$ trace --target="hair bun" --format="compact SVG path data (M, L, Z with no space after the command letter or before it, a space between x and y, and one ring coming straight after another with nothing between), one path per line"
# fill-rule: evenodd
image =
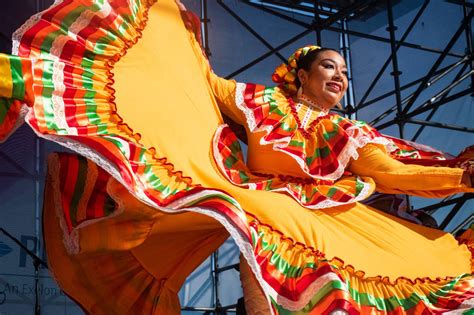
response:
M272 75L272 80L276 83L288 93L291 95L296 94L297 90L295 81L297 76L296 71L298 66L298 62L301 58L305 56L310 52L316 50L321 49L321 47L312 45L308 45L298 49L288 58L287 63L283 63L276 67Z

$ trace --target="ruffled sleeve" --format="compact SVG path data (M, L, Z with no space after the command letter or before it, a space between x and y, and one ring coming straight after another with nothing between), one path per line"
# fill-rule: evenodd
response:
M358 156L357 150L369 143L384 145L389 153L396 149L391 140L384 137L376 130L363 122L348 119L332 113L321 116L311 123L311 127L307 129L300 128L297 123L295 110L291 107L291 99L277 87L266 87L254 84L238 84L236 98L238 108L244 113L248 127L253 132L265 132L260 141L261 145L272 144L274 150L282 152L291 156L305 173L314 179L323 180L337 180L342 176L351 158L356 160Z

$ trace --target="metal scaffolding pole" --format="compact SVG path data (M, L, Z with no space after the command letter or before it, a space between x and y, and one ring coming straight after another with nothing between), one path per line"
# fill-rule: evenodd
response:
M357 119L356 113L351 110L355 107L355 102L354 83L352 73L352 62L350 46L350 40L349 35L341 33L340 36L340 45L343 56L346 62L348 74L348 88L345 96L344 97L345 102L344 107L345 113L352 119ZM340 24L342 29L348 29L347 20L343 19Z
M322 47L322 37L320 25L321 25L321 21L319 13L317 9L319 6L319 2L318 0L314 0L314 10L313 14L314 14L313 26L316 33L316 44L321 47Z
M294 18L287 15L268 8L260 4L260 5L253 3L248 0L243 0L242 3L271 14L292 23L308 29L312 28L312 24L307 23ZM334 21L330 20L331 24L325 23L324 28L327 30L350 35L358 37L386 43L390 43L390 39L383 37L374 35L352 30L342 30L337 27L330 26ZM407 47L422 51L430 52L439 54L443 54L443 51L439 49L429 47L425 47L419 44L407 42L396 41L396 44L403 47ZM464 56L453 52L449 52L445 55L455 57L462 57ZM345 17L339 17L340 20Z
M387 29L389 31L391 43L390 44L391 48L392 70L391 75L393 76L397 108L397 118L396 118L399 130L400 137L403 139L404 137L404 123L402 111L402 105L400 89L400 80L399 76L402 74L399 70L398 63L396 42L395 35L396 27L394 24L392 1L391 0L387 0L387 11L388 23L389 25Z
M273 46L260 35L236 13L227 6L223 1L224 0L218 0L217 3L223 8L237 21L248 31L256 38L266 47L272 51L276 50ZM287 62L286 58L277 51L275 51L275 53L283 62Z
M452 84L460 80L463 72L464 72L467 67L467 64L465 63L458 73L454 79L451 84ZM420 126L414 136L412 137L411 141L416 141L417 139L421 134L425 128L425 126ZM425 120L430 121L434 115L440 107L441 106L438 106L433 108ZM444 100L447 96L449 92L447 92L441 96L440 100Z
M463 32L466 26L470 21L473 15L474 11L471 11L463 20L461 24L444 49L442 54L438 58L429 71L422 82L417 89L406 105L403 110L403 115L406 115L417 99L420 95L423 90L428 86L427 84L439 66L443 61L447 55L447 54L451 49L454 45L459 37Z
M466 38L467 53L470 57L470 68L472 72L474 68L474 48L472 32L472 23L471 19L468 18L469 15L468 10L468 4L466 0L464 0L463 3L463 15L464 17L467 21L465 30ZM474 96L474 73L473 71L471 77L471 89L472 91L471 96ZM472 3L471 6L471 11L473 10L472 7Z
M360 101L354 109L354 111L362 108L366 106L364 103L369 95L380 79L392 60L393 52L388 58L373 80L372 80L371 84L364 94ZM404 42L426 9L430 1L426 0L420 8L408 27L400 38L400 42ZM397 52L401 45L397 43L395 50Z

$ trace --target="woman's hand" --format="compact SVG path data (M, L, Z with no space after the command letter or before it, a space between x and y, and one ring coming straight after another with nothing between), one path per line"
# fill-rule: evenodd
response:
M471 160L464 163L463 163L462 167L464 170L462 178L461 183L467 186L468 187L473 187L474 179L474 161L471 161Z

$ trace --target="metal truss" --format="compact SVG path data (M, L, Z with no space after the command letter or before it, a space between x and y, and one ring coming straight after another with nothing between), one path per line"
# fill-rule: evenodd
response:
M349 73L349 86L342 113L352 118L356 117L359 110L374 105L394 95L396 100L395 104L369 122L380 131L396 124L400 138L405 138L405 125L411 124L420 126L410 140L415 142L427 126L464 132L470 134L474 133L473 126L461 126L432 121L434 115L440 107L465 98L474 96L474 63L472 31L471 23L474 5L464 0L447 0L451 5L462 7L463 17L456 31L443 49L428 47L406 40L430 4L429 0L424 1L402 35L397 39L393 10L394 4L400 2L395 0L332 1L258 0L239 0L244 4L257 10L271 14L289 23L303 27L303 31L277 46L273 46L241 17L238 12L231 9L224 0L217 0L218 4L247 31L266 47L268 51L256 57L246 64L228 74L225 78L232 78L256 65L270 56L275 56L283 61L287 59L279 52L310 33L316 33L316 43L321 46L321 31L326 30L340 33L340 49L347 62ZM376 74L374 79L359 100L354 98L350 44L350 36L383 43L390 45L391 54ZM400 72L398 64L398 50L402 47L408 47L422 52L433 53L438 55L428 72L423 76L403 85L400 82ZM212 254L213 307L205 308L186 307L182 310L195 311L202 311L206 314L225 314L236 311L236 305L222 306L219 300L219 274L234 268L238 270L238 264L220 267L218 263L218 252ZM386 11L388 38L349 29L347 22L367 14L373 14L374 10ZM468 200L474 199L474 194L464 194L460 196L452 196L419 209L431 214L444 207L451 207L450 211L439 225L439 229L445 229ZM373 96L373 90L388 67L392 67L390 74L393 80L393 89L381 95ZM201 19L205 42L205 51L211 52L207 38L208 21L207 0L201 0ZM452 81L435 94L429 87L451 73L457 73ZM465 54L455 53L452 49L457 40L464 35L467 43ZM474 223L474 213L450 232L456 234ZM452 94L453 89L466 80L471 80L470 87ZM447 56L455 57L457 61L445 67L439 68ZM415 91L403 99L401 94L404 90L415 87ZM433 95L425 100L419 100L422 92ZM423 120L417 117L427 112L428 114ZM307 23L308 17L312 17L312 23ZM396 117L389 119L394 112Z

